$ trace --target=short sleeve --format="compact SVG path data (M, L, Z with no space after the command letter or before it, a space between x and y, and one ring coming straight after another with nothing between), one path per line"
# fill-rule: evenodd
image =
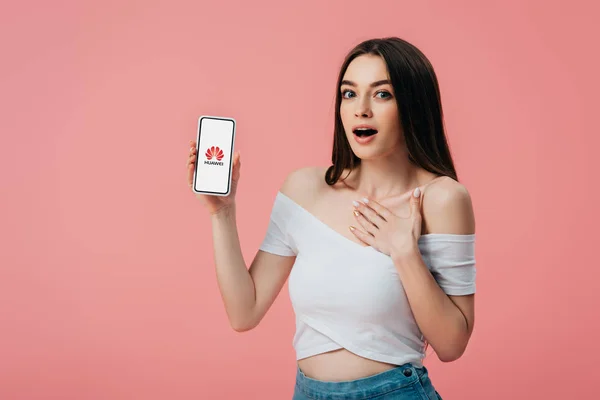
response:
M476 289L475 235L475 234L429 234L421 236L419 240L419 247L424 260L439 285L446 294L451 295L466 295L475 293Z
M282 256L293 256L297 255L297 250L294 245L292 236L290 230L290 225L293 221L292 217L293 213L292 205L289 199L286 198L279 192L276 197L270 214L270 218L266 233L259 249L263 251Z

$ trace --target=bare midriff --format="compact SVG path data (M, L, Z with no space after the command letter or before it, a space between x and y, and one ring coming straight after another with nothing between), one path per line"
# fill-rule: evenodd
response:
M383 372L384 372L397 366L395 365L372 360L361 357L345 349L339 349L309 357L298 361L298 366L303 373L310 378L323 381L342 381L353 380L363 378Z

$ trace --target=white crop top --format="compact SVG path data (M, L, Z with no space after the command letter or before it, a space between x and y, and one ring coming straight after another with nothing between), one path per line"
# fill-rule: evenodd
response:
M371 247L366 247L340 234L279 191L274 202L267 231L259 250L283 256L297 256L289 277L289 292L296 318L296 331L293 341L297 360L321 353L343 348L365 358L398 365L410 362L419 368L425 355L424 338L414 318L400 279L391 258ZM449 295L465 295L475 293L475 262L474 251L475 235L433 233L420 236L418 244L424 261L441 288Z

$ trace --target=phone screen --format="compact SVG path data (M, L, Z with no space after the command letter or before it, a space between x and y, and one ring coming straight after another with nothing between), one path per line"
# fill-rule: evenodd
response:
M218 195L228 195L230 190L233 149L235 132L235 122L232 118L210 117L200 117L198 127L198 145L196 165L194 180L194 190L199 193Z

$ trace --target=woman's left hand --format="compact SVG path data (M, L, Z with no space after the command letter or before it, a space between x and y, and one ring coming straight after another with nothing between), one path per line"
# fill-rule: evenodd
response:
M406 217L397 216L388 209L373 200L363 199L363 202L354 202L355 209L354 214L362 229L353 226L349 227L358 239L379 251L395 259L418 251L418 240L421 235L422 218L421 213L421 192L418 187L410 196L410 215Z

